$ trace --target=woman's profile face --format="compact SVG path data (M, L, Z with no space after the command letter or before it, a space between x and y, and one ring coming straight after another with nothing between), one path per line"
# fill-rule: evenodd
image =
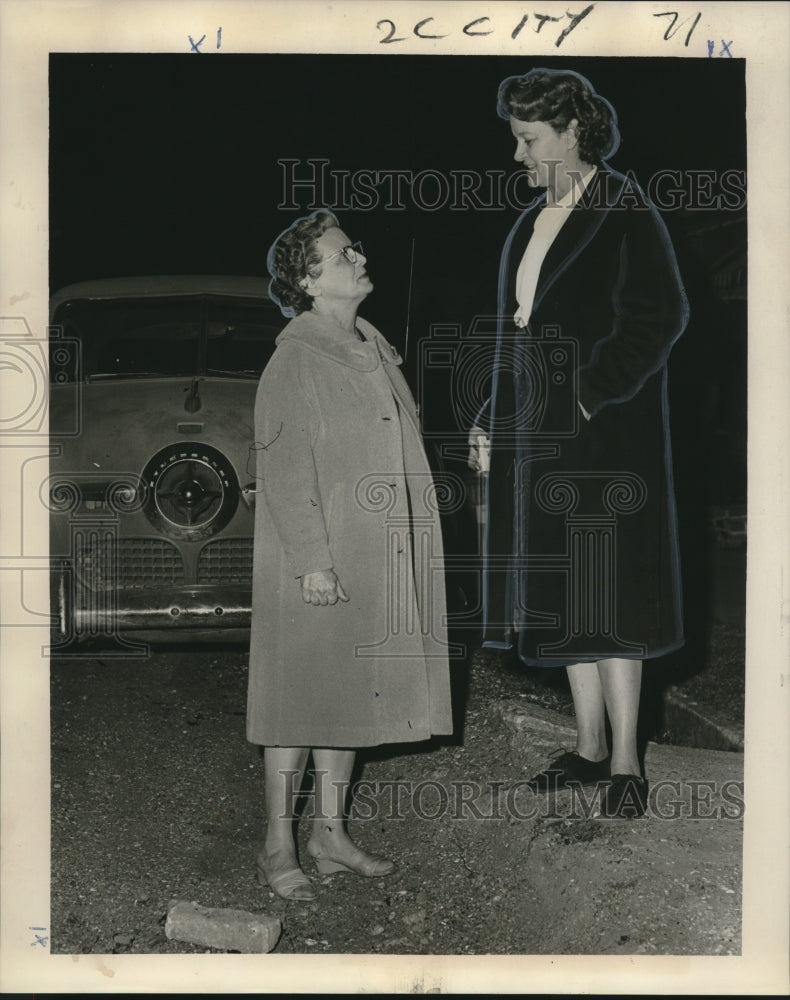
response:
M366 258L361 252L357 253L355 262L350 262L342 251L353 243L339 227L331 227L315 242L315 249L321 256L322 274L318 277L309 279L308 291L315 295L320 295L326 300L344 300L361 302L373 289L373 284L366 271Z
M569 146L566 133L559 133L548 123L540 121L522 121L512 116L509 120L512 133L516 141L515 160L523 164L527 172L528 182L531 187L546 187L555 190L558 168L561 172L567 165Z

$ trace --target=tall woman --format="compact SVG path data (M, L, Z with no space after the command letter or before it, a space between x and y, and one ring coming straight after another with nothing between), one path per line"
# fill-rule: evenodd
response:
M267 832L258 860L259 878L285 899L312 899L314 887L298 863L294 839L294 807L311 750L315 777L315 810L307 851L321 873L343 871L376 878L394 871L394 862L366 853L352 842L345 828L347 793L357 748L422 740L452 731L446 639L442 544L433 480L422 443L414 401L399 368L401 357L375 328L356 313L373 288L360 245L351 242L330 212L320 211L297 221L269 249L270 293L290 319L260 380L255 409L258 484L263 496L256 505L252 622L247 717L247 739L264 747Z
M526 664L567 670L577 718L577 744L533 779L537 789L606 781L604 812L616 816L642 815L648 789L638 761L636 731L643 661L669 652L682 645L681 591L669 430L666 363L672 345L687 324L688 308L671 244L662 220L634 181L612 169L606 161L620 142L614 109L579 74L538 69L500 84L497 113L508 122L529 185L543 190L517 220L504 245L500 272L499 327L490 406L480 428L473 429L470 465L479 466L478 444L490 452L487 533L484 570L485 646L515 649ZM613 731L611 750L607 744L606 715Z

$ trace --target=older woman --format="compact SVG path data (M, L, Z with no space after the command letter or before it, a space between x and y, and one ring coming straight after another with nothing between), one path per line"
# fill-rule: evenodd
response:
M356 310L373 289L360 244L352 244L332 214L323 210L296 222L278 237L269 252L270 293L291 321L277 339L277 348L261 378L255 409L258 480L264 499L256 505L252 627L246 736L264 748L267 833L258 861L259 878L285 899L312 899L313 886L297 862L294 840L294 806L311 750L315 776L315 812L307 849L320 873L348 871L371 878L389 874L396 866L355 846L345 830L345 803L357 747L422 740L452 732L441 537L431 473L422 443L414 401L399 368L399 354Z
M630 817L645 812L647 786L638 761L636 731L643 661L675 650L683 642L678 545L672 479L667 393L667 354L687 323L687 305L670 240L659 215L635 183L606 164L619 141L615 112L578 73L537 70L503 81L498 94L498 114L508 122L530 185L544 190L522 214L505 242L500 271L499 333L490 404L485 420L471 434L470 466L490 458L485 566L485 646L515 649L526 664L567 669L577 720L577 743L532 780L537 790L606 781L603 815ZM612 731L611 754L605 736L607 713Z

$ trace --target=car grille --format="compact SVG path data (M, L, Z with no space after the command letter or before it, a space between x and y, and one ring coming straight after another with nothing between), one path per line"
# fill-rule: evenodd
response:
M118 590L131 590L162 586L176 586L185 584L185 573L181 554L175 546L166 540L147 538L113 539L92 534L80 544L77 556L77 563L82 582L93 591Z
M198 568L198 584L241 585L250 586L252 574L253 546L251 538L224 538L208 543L201 551Z
M162 587L175 587L187 584L184 562L179 549L168 540L151 538L128 538L120 539L98 532L90 532L76 539L78 572L83 585L96 592L112 590L123 591ZM217 539L204 546L200 553L197 570L197 584L216 586L251 586L253 547L251 538Z

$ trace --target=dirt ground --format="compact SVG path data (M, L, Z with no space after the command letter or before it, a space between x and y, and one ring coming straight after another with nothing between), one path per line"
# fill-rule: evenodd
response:
M633 822L595 819L565 791L550 806L519 785L559 746L574 745L568 698L560 686L540 687L493 655L478 653L469 666L454 668L459 727L452 738L360 753L358 778L363 782L349 830L360 846L396 859L399 871L384 879L368 880L345 874L321 877L308 867L319 893L310 903L286 902L255 883L253 858L264 828L262 756L245 740L246 656L243 650L212 651L155 653L148 661L68 660L52 663L52 952L71 954L189 954L208 949L165 937L167 904L174 899L275 915L283 922L276 953L320 954L503 955L737 955L740 951L742 809L737 806L744 757L738 752L682 747L655 738L646 748L646 772L653 788L661 790L650 816ZM309 824L303 817L298 841L303 861Z

